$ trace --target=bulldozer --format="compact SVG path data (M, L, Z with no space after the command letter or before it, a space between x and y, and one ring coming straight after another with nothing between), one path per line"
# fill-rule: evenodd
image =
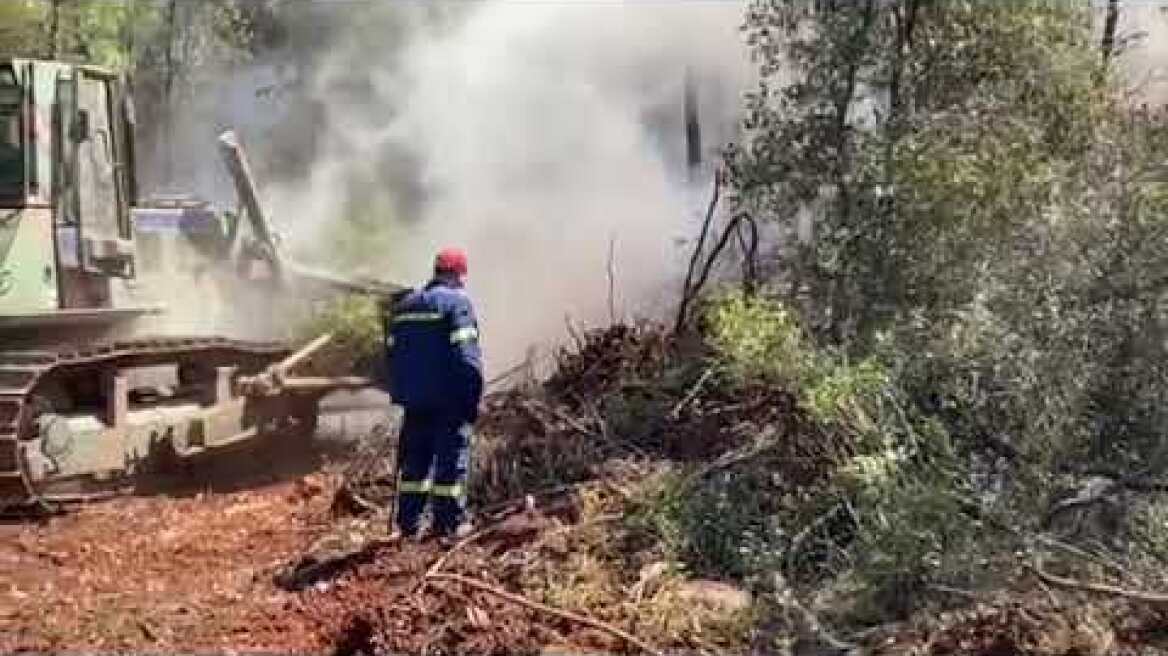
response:
M320 397L338 388L363 386L367 379L318 377L300 385L279 385L288 369L308 357L285 339L265 337L265 322L278 323L288 303L307 304L338 293L362 292L389 299L405 288L381 281L354 281L299 266L286 256L260 204L255 182L240 142L230 130L219 137L220 154L235 184L238 206L235 211L218 211L205 201L184 197L140 198L136 174L135 119L128 79L115 71L87 64L0 58L0 509L50 509L67 499L96 493L166 461L189 459L271 434L310 433L316 425Z

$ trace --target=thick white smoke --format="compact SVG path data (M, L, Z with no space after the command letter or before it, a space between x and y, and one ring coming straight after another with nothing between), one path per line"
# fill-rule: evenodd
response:
M326 107L319 152L307 180L268 186L265 196L295 250L308 253L346 227L353 198L408 192L401 178L422 191L410 217L385 211L391 246L361 262L332 262L348 271L359 267L386 278L417 284L428 275L433 251L446 244L465 246L471 261L470 287L479 304L489 368L497 371L522 359L528 347L565 337L565 316L590 325L609 320L609 250L613 245L614 303L618 316L659 314L671 308L683 252L676 240L691 235L707 181L698 194L687 182L684 165L683 80L688 66L698 82L705 156L710 159L731 135L751 68L738 29L744 17L741 2L712 0L678 2L488 2L471 6L449 23L418 21L407 42L382 61L361 50L362 44L340 44L310 82L310 95ZM382 162L401 153L412 153L410 172L381 177ZM340 96L335 90L360 83L363 94Z
M1125 76L1137 102L1146 102L1152 105L1168 105L1168 0L1153 0L1145 2L1123 2L1117 28L1118 37L1127 45L1121 52L1121 59Z

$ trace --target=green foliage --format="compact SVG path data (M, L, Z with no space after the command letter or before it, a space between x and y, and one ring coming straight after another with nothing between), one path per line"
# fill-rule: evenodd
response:
M35 56L42 53L44 44L41 29L45 14L45 5L34 0L10 0L0 4L0 55L9 56Z
M1148 501L1135 504L1128 518L1128 528L1132 543L1130 551L1137 557L1141 557L1151 561L1152 566L1162 572L1164 567L1168 562L1168 503L1158 499L1153 499Z
M1087 6L1063 1L802 3L774 0L753 2L745 28L763 79L747 100L744 138L726 152L733 209L772 223L781 237L774 281L782 306L799 314L768 323L741 301L714 324L719 356L750 376L782 362L787 380L800 382L802 404L824 426L856 436L854 453L834 480L855 507L858 522L853 575L899 611L915 586L930 579L972 577L992 539L975 524L984 514L1004 515L1015 529L1035 528L1057 473L1097 467L1162 475L1168 471L1168 369L1166 356L1168 271L1168 122L1164 113L1129 108L1118 84L1101 66ZM753 326L801 325L797 343Z
M910 475L893 465L880 472L878 483L873 480L865 502L859 505L857 512L862 519L852 551L855 555L854 568L866 585L867 600L887 613L900 614L910 609L926 583L966 579L978 557L976 541L984 536L984 529L963 512L961 504L947 492L949 481L931 480L915 471Z
M698 576L718 578L741 579L772 570L778 566L787 536L781 528L774 497L774 484L766 471L744 470L707 480L694 481L679 473L668 473L644 491L625 520L626 527L635 533L648 534L662 546L665 560L683 563L688 571Z
M729 373L740 381L760 378L771 381L793 385L802 380L814 363L807 358L810 354L795 314L782 305L770 300L738 293L731 293L720 297L710 304L706 314L707 339Z
M332 333L332 339L322 352L313 358L320 368L337 375L371 374L384 354L383 339L383 329L378 301L375 297L359 294L348 294L335 298L314 309L295 329L295 337L298 342L305 343L325 333Z
M237 0L208 0L199 2L147 0L127 0L123 2L100 0L15 0L0 4L0 51L7 55L82 62L134 73L150 93L180 90L174 83L192 82L195 73L240 60L248 55L256 34L257 14L248 3Z
M705 320L707 342L713 347L716 362L739 383L772 383L800 389L802 403L818 420L826 422L843 419L845 414L850 419L872 407L888 380L888 374L875 357L870 356L853 365L837 354L817 349L812 341L805 336L795 313L779 301L732 292L713 298L707 305Z
M804 391L805 405L817 419L825 422L840 419L841 413L856 409L867 400L878 398L881 391L888 382L888 377L883 367L873 358L869 357L854 366L844 363L834 365L823 375L808 384Z
M160 29L164 16L160 5L150 2L115 3L95 1L73 3L60 3L57 19L57 42L54 47L59 56L80 58L87 62L123 70L134 66L134 42Z

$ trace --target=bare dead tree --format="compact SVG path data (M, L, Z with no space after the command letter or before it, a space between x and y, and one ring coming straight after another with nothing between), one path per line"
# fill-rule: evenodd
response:
M610 317L610 323L616 324L615 297L615 276L614 263L616 236L612 235L610 239L607 263L608 293L608 306Z
M743 277L742 281L743 291L748 295L752 295L756 292L759 278L757 260L760 237L757 222L747 214L742 214L744 220L739 222L736 232L743 259L742 263Z
M703 253L711 229L714 216L720 197L721 188L724 182L724 176L722 170L717 170L715 173L712 193L699 237L690 258L685 279L683 286L682 295L674 327L675 332L680 332L684 326L694 293L692 289L695 271Z
M1109 0L1107 10L1106 17L1101 40L1101 54L1103 69L1105 70L1109 64L1115 52L1116 46L1116 36L1119 14L1119 5L1118 0Z
M173 117L173 90L176 74L176 55L175 51L178 32L177 18L178 0L169 0L167 7L167 32L164 59L162 102L164 119L163 124L166 130L170 130ZM164 173L164 177L167 184L171 183L173 176L174 154L173 145L173 139L166 139L166 157Z

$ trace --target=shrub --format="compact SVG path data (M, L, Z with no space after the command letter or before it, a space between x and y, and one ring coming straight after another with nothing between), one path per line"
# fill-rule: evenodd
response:
M887 371L873 358L869 357L854 365L843 363L830 366L825 373L816 377L804 390L803 397L805 405L818 420L826 422L840 419L842 415L864 412L862 407L870 404L872 399L877 398L888 381Z
M706 336L718 359L732 377L740 381L760 379L793 387L803 380L815 365L795 313L776 301L737 293L729 293L716 298L708 307L705 314Z
M687 570L701 576L723 579L747 579L753 575L771 570L778 564L788 535L782 530L776 502L778 496L769 472L759 468L741 468L714 476L707 480L694 481L677 471L669 472L643 490L626 522L631 530L652 536L661 546L663 559L684 563Z
M377 371L384 352L384 336L378 300L373 296L361 294L349 294L336 297L313 309L295 328L294 335L298 343L304 343L324 333L332 333L332 340L312 358L314 370L334 375L374 375Z

